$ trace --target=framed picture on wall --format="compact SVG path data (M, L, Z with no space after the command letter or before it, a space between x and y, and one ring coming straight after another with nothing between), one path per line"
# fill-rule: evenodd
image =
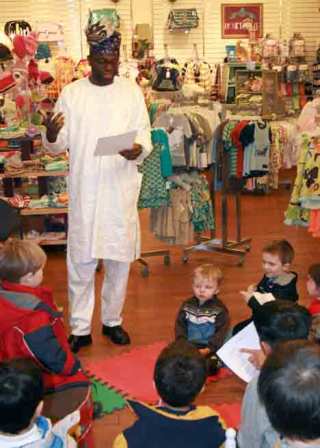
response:
M226 39L239 38L249 38L249 30L255 34L255 38L259 38L263 37L263 4L259 3L254 4L252 3L245 3L241 4L221 4L221 30L222 38Z

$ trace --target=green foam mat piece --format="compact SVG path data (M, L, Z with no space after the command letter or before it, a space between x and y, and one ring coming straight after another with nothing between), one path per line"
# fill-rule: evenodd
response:
M116 410L122 410L126 405L126 400L118 393L113 389L108 388L105 384L95 379L91 378L90 380L92 385L92 393L93 401L97 401L101 403L103 408L103 413L109 414Z

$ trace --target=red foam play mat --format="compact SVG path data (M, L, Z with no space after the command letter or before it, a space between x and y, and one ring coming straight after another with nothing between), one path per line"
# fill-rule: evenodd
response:
M167 345L167 342L161 341L149 345L137 347L127 352L111 357L93 361L86 361L85 368L89 374L118 391L123 395L152 404L158 403L159 397L154 387L153 380L153 376L154 366L157 358L162 349ZM222 368L217 374L208 378L208 383L218 381L228 377L233 374L227 369Z
M227 427L231 427L235 429L239 429L241 417L241 403L239 402L234 402L236 403L215 404L211 406L215 411L219 413L222 418L225 422L227 426Z
M108 384L125 395L151 404L157 403L159 398L153 384L153 372L155 363L158 356L161 351L168 343L162 341L150 345L138 347L122 354L98 361L86 362L85 367L89 372L89 374Z

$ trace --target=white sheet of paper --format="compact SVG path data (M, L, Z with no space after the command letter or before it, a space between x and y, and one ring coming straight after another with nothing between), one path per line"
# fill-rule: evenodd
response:
M241 349L245 348L259 350L261 349L259 338L255 327L253 323L251 323L225 343L216 353L223 362L238 376L247 383L251 381L259 372L248 360L249 354L240 352Z
M128 149L132 148L137 134L136 130L125 133L112 136L99 138L97 141L97 144L94 155L97 156L106 156L117 155L121 150Z
M271 301L275 301L275 298L272 293L266 293L254 292L254 296L259 303L260 305L264 305L264 304L269 302Z

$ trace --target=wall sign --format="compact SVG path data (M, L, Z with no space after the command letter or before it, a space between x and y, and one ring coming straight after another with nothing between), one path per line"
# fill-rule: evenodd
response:
M263 37L263 4L247 4L221 4L221 18L222 38L249 38L249 29L252 28L252 31L255 32L255 37L259 38Z

